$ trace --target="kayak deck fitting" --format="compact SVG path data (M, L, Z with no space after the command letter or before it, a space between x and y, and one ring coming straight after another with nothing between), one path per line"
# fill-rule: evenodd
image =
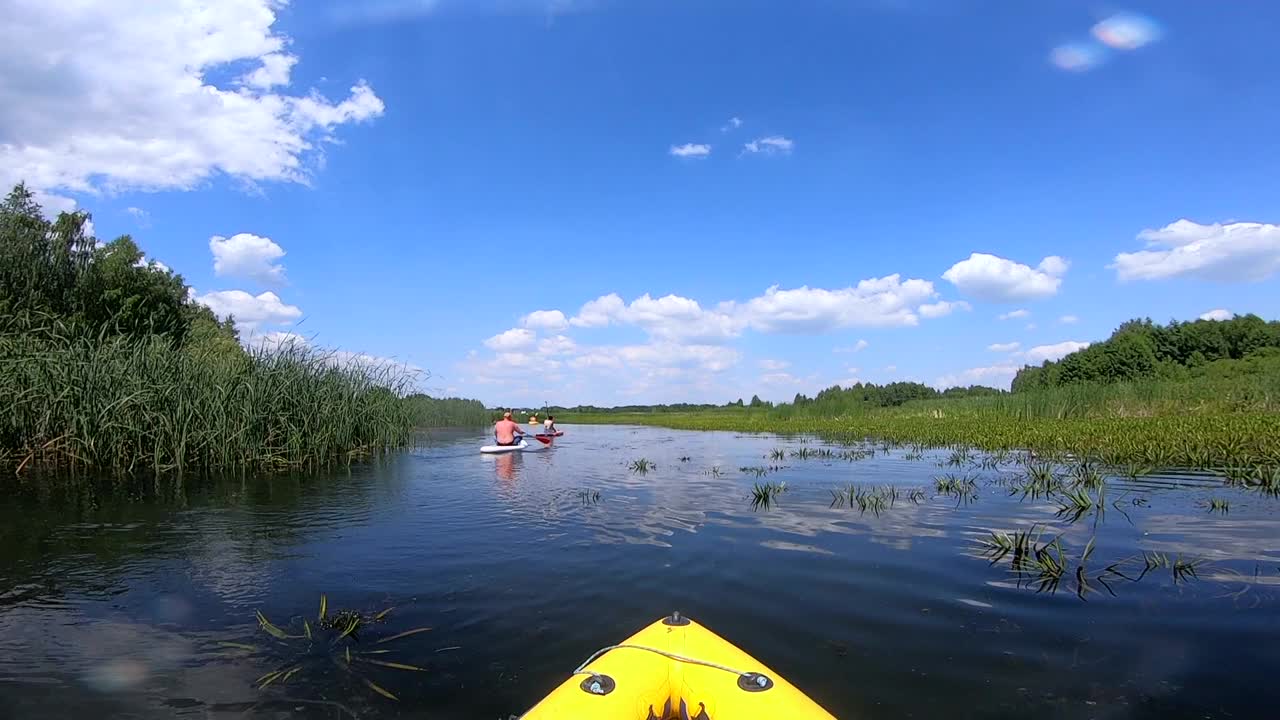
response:
M586 661L564 682L523 716L521 720L633 719L638 720L835 720L833 716L795 687L741 649L676 612L644 628L620 644L604 648Z

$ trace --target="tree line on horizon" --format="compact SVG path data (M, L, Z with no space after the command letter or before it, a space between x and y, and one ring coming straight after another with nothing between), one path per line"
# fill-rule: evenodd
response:
M772 403L754 395L748 403L741 399L723 404L696 404L686 403L605 407L590 405L552 408L560 413L605 414L729 411L738 408L772 409L776 407L813 415L835 415L852 408L897 407L916 400L956 399L1012 395L1074 385L1100 385L1157 380L1191 382L1201 378L1226 378L1280 372L1280 321L1267 321L1252 313L1222 320L1171 321L1163 326L1147 318L1130 320L1120 325L1108 339L1039 366L1025 366L1015 374L1010 391L981 385L940 389L921 383L905 381L884 384L858 383L847 386L834 385L817 393L813 398L798 392L790 403Z

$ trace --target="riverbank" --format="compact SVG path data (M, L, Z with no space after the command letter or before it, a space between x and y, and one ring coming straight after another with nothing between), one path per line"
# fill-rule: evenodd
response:
M1152 468L1180 467L1261 471L1280 465L1280 416L1273 414L1243 414L1184 416L1086 418L1017 418L945 413L931 407L915 413L902 408L860 415L824 418L775 416L763 410L733 409L691 413L565 414L563 424L634 424L690 430L721 430L756 433L815 434L832 441L852 443L869 438L897 444L910 444L930 447L963 445L990 451L1029 450L1044 456L1070 455L1091 458L1115 466L1130 465Z

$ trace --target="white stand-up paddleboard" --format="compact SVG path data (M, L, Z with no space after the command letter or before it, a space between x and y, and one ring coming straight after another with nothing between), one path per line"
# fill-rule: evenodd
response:
M521 451L529 448L527 441L523 440L514 445L488 445L480 447L480 452L485 453L494 454Z

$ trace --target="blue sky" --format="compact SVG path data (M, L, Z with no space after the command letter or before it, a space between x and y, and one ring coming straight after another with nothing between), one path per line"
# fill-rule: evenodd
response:
M0 51L0 180L37 186L50 208L86 207L101 238L130 232L151 257L183 274L203 303L240 317L245 336L271 341L291 332L319 345L394 359L431 372L424 387L501 404L727 401L757 393L774 401L856 380L1006 385L1017 367L1083 347L1132 316L1190 319L1215 310L1276 316L1280 262L1277 56L1272 49L1280 10L1263 3L880 0L737 1L410 0L281 4L270 0L211 1L199 15L180 2L157 7L102 2L81 13L23 0Z

